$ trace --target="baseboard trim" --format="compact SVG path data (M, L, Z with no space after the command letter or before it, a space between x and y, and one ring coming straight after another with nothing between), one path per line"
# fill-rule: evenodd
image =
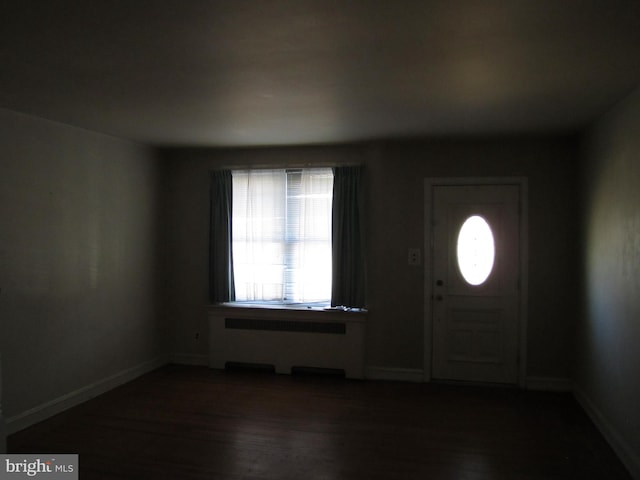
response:
M420 383L425 381L424 371L420 369L414 369L387 367L380 367L372 366L366 368L366 379L379 380L402 381ZM530 390L554 392L572 392L572 383L570 379L564 378L542 377L527 377L526 382L526 389Z
M526 377L526 389L528 390L552 392L571 392L573 388L571 380L567 378L543 377Z
M127 369L63 395L13 416L6 418L6 424L7 434L12 434L53 416L126 383L144 374L154 370L168 363L165 355Z
M184 365L203 366L208 366L209 362L209 357L205 354L174 353L170 355L170 362L176 364Z
M623 439L615 428L600 410L580 388L574 385L574 396L613 449L634 479L640 480L640 455L631 448L625 439Z
M391 367L377 367L366 367L365 378L373 380L401 381L419 383L424 382L424 371L421 369L395 368Z

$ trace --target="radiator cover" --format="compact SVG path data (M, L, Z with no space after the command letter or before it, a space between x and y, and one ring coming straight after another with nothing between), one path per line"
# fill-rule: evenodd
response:
M327 311L319 309L255 308L224 305L208 307L209 337L209 367L223 369L227 362L272 365L277 373L290 374L293 367L341 369L347 378L364 378L364 341L366 312Z

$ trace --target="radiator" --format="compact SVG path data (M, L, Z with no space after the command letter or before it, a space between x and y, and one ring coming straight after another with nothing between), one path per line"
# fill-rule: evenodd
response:
M222 369L228 364L248 364L272 366L277 373L289 374L295 368L342 370L347 378L364 378L364 340L366 313L360 312L328 311L317 309L274 309L252 308L225 305L208 307L209 333L209 367Z

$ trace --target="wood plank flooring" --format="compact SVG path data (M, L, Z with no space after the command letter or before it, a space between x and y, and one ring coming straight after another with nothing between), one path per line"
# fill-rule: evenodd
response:
M581 479L630 480L630 476L571 395L529 392L509 389L348 380L313 376L287 376L263 373L228 372L199 367L167 366L44 422L8 437L9 453L79 453L81 479L223 479L227 480L392 479L468 480L475 479Z

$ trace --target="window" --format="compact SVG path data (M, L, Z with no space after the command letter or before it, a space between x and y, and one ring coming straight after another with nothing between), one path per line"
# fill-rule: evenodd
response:
M313 169L268 170L232 170L232 187L233 195L231 220L232 232L233 272L236 301L287 303L329 303L331 296L332 258L332 211L333 177L332 169Z
M326 303L329 299L332 306L347 308L365 308L366 275L363 232L363 201L362 188L363 168L359 166L337 166L330 169L263 170L214 170L210 172L209 208L209 298L212 304L239 301L285 303Z
M474 215L467 218L460 229L457 244L457 254L458 266L463 277L468 284L476 286L483 284L491 274L494 264L495 250L494 239L491 228L485 219L478 215Z

